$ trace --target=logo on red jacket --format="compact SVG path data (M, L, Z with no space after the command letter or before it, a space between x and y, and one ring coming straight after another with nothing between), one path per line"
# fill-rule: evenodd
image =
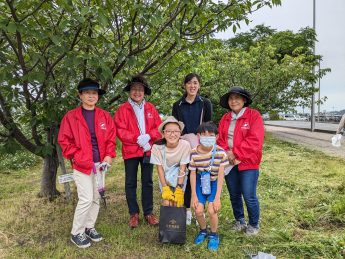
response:
M151 112L148 112L147 115L148 118L153 118L153 116Z
M100 128L103 130L106 130L106 123L105 122L101 122L100 124Z
M244 122L242 126L240 127L243 129L250 129L249 123L248 122Z

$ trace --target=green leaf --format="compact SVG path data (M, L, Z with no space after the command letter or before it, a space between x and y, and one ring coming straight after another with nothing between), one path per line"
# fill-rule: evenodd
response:
M83 17L84 16L89 12L90 8L86 6L87 7L82 7L80 11L80 13Z
M15 23L11 22L10 22L7 27L7 31L10 33L15 33L17 29L17 27Z
M136 60L135 61L135 57L131 56L128 60L127 63L129 66L133 66L134 65Z
M55 35L51 36L51 38L52 42L56 45L59 45L60 43L60 38L58 36Z

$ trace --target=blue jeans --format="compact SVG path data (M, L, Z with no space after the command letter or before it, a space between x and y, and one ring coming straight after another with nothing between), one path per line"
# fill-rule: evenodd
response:
M225 178L226 183L230 196L234 216L237 221L244 221L244 211L242 197L243 196L246 205L249 218L249 224L254 227L258 227L259 223L260 209L259 202L256 194L256 190L258 181L259 174L259 170L249 170L239 171L237 166L234 166L227 176Z

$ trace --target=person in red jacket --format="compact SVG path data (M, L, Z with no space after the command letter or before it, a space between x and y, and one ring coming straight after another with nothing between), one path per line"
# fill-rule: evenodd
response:
M70 159L72 163L73 175L77 189L78 197L78 201L75 212L71 234L71 241L80 248L85 248L91 245L90 240L97 242L102 240L102 235L96 231L95 226L99 210L99 194L97 189L96 176L99 171L101 166L110 166L112 160L115 156L116 134L114 123L110 114L96 106L99 96L105 93L100 87L98 82L88 78L84 78L78 85L79 97L82 105L66 113L62 120L58 136L58 142L61 147L63 155L66 159Z
M142 206L145 220L151 225L156 225L160 222L153 213L153 183L152 178L153 170L153 166L150 162L150 151L154 142L162 137L157 128L161 123L161 119L155 107L152 103L145 101L144 97L151 94L151 90L144 77L140 75L136 75L130 80L124 89L129 92L129 96L128 101L122 104L117 111L114 118L117 129L117 135L122 143L122 154L125 166L125 192L130 215L129 226L135 229L139 223L139 207L137 201L137 175L139 163L141 168L141 181L142 189L141 193L142 199Z
M229 91L220 98L220 105L225 108L231 110L221 117L219 125L219 136L216 143L223 148L227 153L231 166L226 169L227 174L225 178L231 201L234 216L236 221L234 227L235 231L240 231L245 230L247 235L256 235L259 231L259 225L260 207L256 192L259 173L259 165L261 161L264 136L264 125L261 115L258 111L248 107L252 102L250 93L241 87L232 87ZM247 226L244 215L242 196L246 204L249 219L249 223Z

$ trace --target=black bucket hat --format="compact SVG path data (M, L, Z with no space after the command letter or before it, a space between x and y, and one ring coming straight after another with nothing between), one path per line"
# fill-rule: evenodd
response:
M135 75L137 76L133 76L130 80L128 80L126 87L122 90L129 92L132 85L137 83L142 85L144 87L144 91L145 95L151 95L151 89L148 84L145 78L141 75Z
M80 81L77 87L79 93L86 90L97 90L99 95L102 95L106 93L106 91L100 88L100 86L98 82L92 79L88 78L84 78L84 79Z
M242 95L246 100L244 107L245 107L249 106L252 102L251 96L249 92L243 88L238 86L234 86L236 87L231 87L227 93L220 97L220 104L223 108L230 109L228 102L229 96L234 93Z

